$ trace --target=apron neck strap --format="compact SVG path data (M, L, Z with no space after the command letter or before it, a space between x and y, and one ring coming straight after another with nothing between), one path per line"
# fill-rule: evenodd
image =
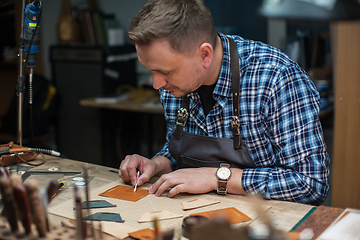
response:
M231 74L232 86L233 108L233 113L234 115L231 120L231 129L233 133L233 139L234 149L238 149L241 145L240 126L239 104L240 98L240 81L239 60L237 46L233 39L229 38L228 38L230 46L230 58Z
M230 45L230 56L231 76L232 86L233 108L233 112L234 116L232 117L231 124L231 129L233 133L233 139L234 149L238 149L241 145L240 126L239 110L240 90L240 80L239 61L236 43L230 38L228 38ZM174 137L179 140L182 136L183 128L188 120L189 116L189 107L190 99L186 94L183 98L182 105L178 112L176 122L176 127L174 133Z

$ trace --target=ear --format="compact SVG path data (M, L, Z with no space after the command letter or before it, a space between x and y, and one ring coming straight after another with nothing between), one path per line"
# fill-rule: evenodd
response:
M214 51L212 45L209 43L205 42L201 44L199 48L199 52L202 64L204 68L208 68L210 66L213 59Z

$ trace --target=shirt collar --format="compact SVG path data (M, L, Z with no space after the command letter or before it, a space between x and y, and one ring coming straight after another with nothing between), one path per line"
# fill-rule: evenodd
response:
M231 97L232 95L231 77L230 58L229 40L228 39L224 34L220 33L218 33L220 37L222 42L223 52L223 58L221 70L218 81L214 90L214 94L221 96L227 97Z
M232 96L231 81L231 76L230 71L231 73L230 64L229 42L225 35L219 32L218 33L219 37L220 36L222 42L223 52L223 58L222 65L218 81L213 92L215 96L214 96L216 101L221 102L221 99L225 98L230 97ZM197 91L191 92L188 96L194 100L199 100L199 95L198 97Z

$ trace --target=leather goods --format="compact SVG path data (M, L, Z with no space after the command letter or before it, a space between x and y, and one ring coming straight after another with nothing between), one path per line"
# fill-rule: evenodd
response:
M1 155L0 158L0 166L6 167L7 166L11 165L15 165L19 163L25 163L32 166L38 166L44 163L45 158L43 154L42 153L28 152L24 152L22 153L11 154L5 155ZM10 142L7 144L1 144L0 147L0 151L5 151L10 149L19 148L25 148L21 146L13 143L14 142ZM40 154L43 158L42 162L37 164L29 163L29 161L33 160Z
M220 209L203 212L190 214L190 216L202 216L206 217L211 220L212 219L213 219L216 217L222 216L228 220L230 224L233 224L243 222L250 221L253 219L248 216L234 207L230 207L228 208Z
M135 189L132 187L120 185L118 185L114 187L109 189L104 192L99 194L101 196L109 197L119 199L136 202L137 201L146 196L149 194L148 190L138 188L136 192L132 191Z
M217 193L223 195L225 195L227 192L227 183L231 175L230 165L226 163L221 163L220 166L216 172L216 176L218 180L218 184Z

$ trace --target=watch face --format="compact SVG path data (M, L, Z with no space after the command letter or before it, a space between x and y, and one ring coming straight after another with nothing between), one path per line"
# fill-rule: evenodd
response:
M231 170L230 169L225 167L222 167L217 170L217 175L219 179L224 179L224 180L229 178L231 174Z

